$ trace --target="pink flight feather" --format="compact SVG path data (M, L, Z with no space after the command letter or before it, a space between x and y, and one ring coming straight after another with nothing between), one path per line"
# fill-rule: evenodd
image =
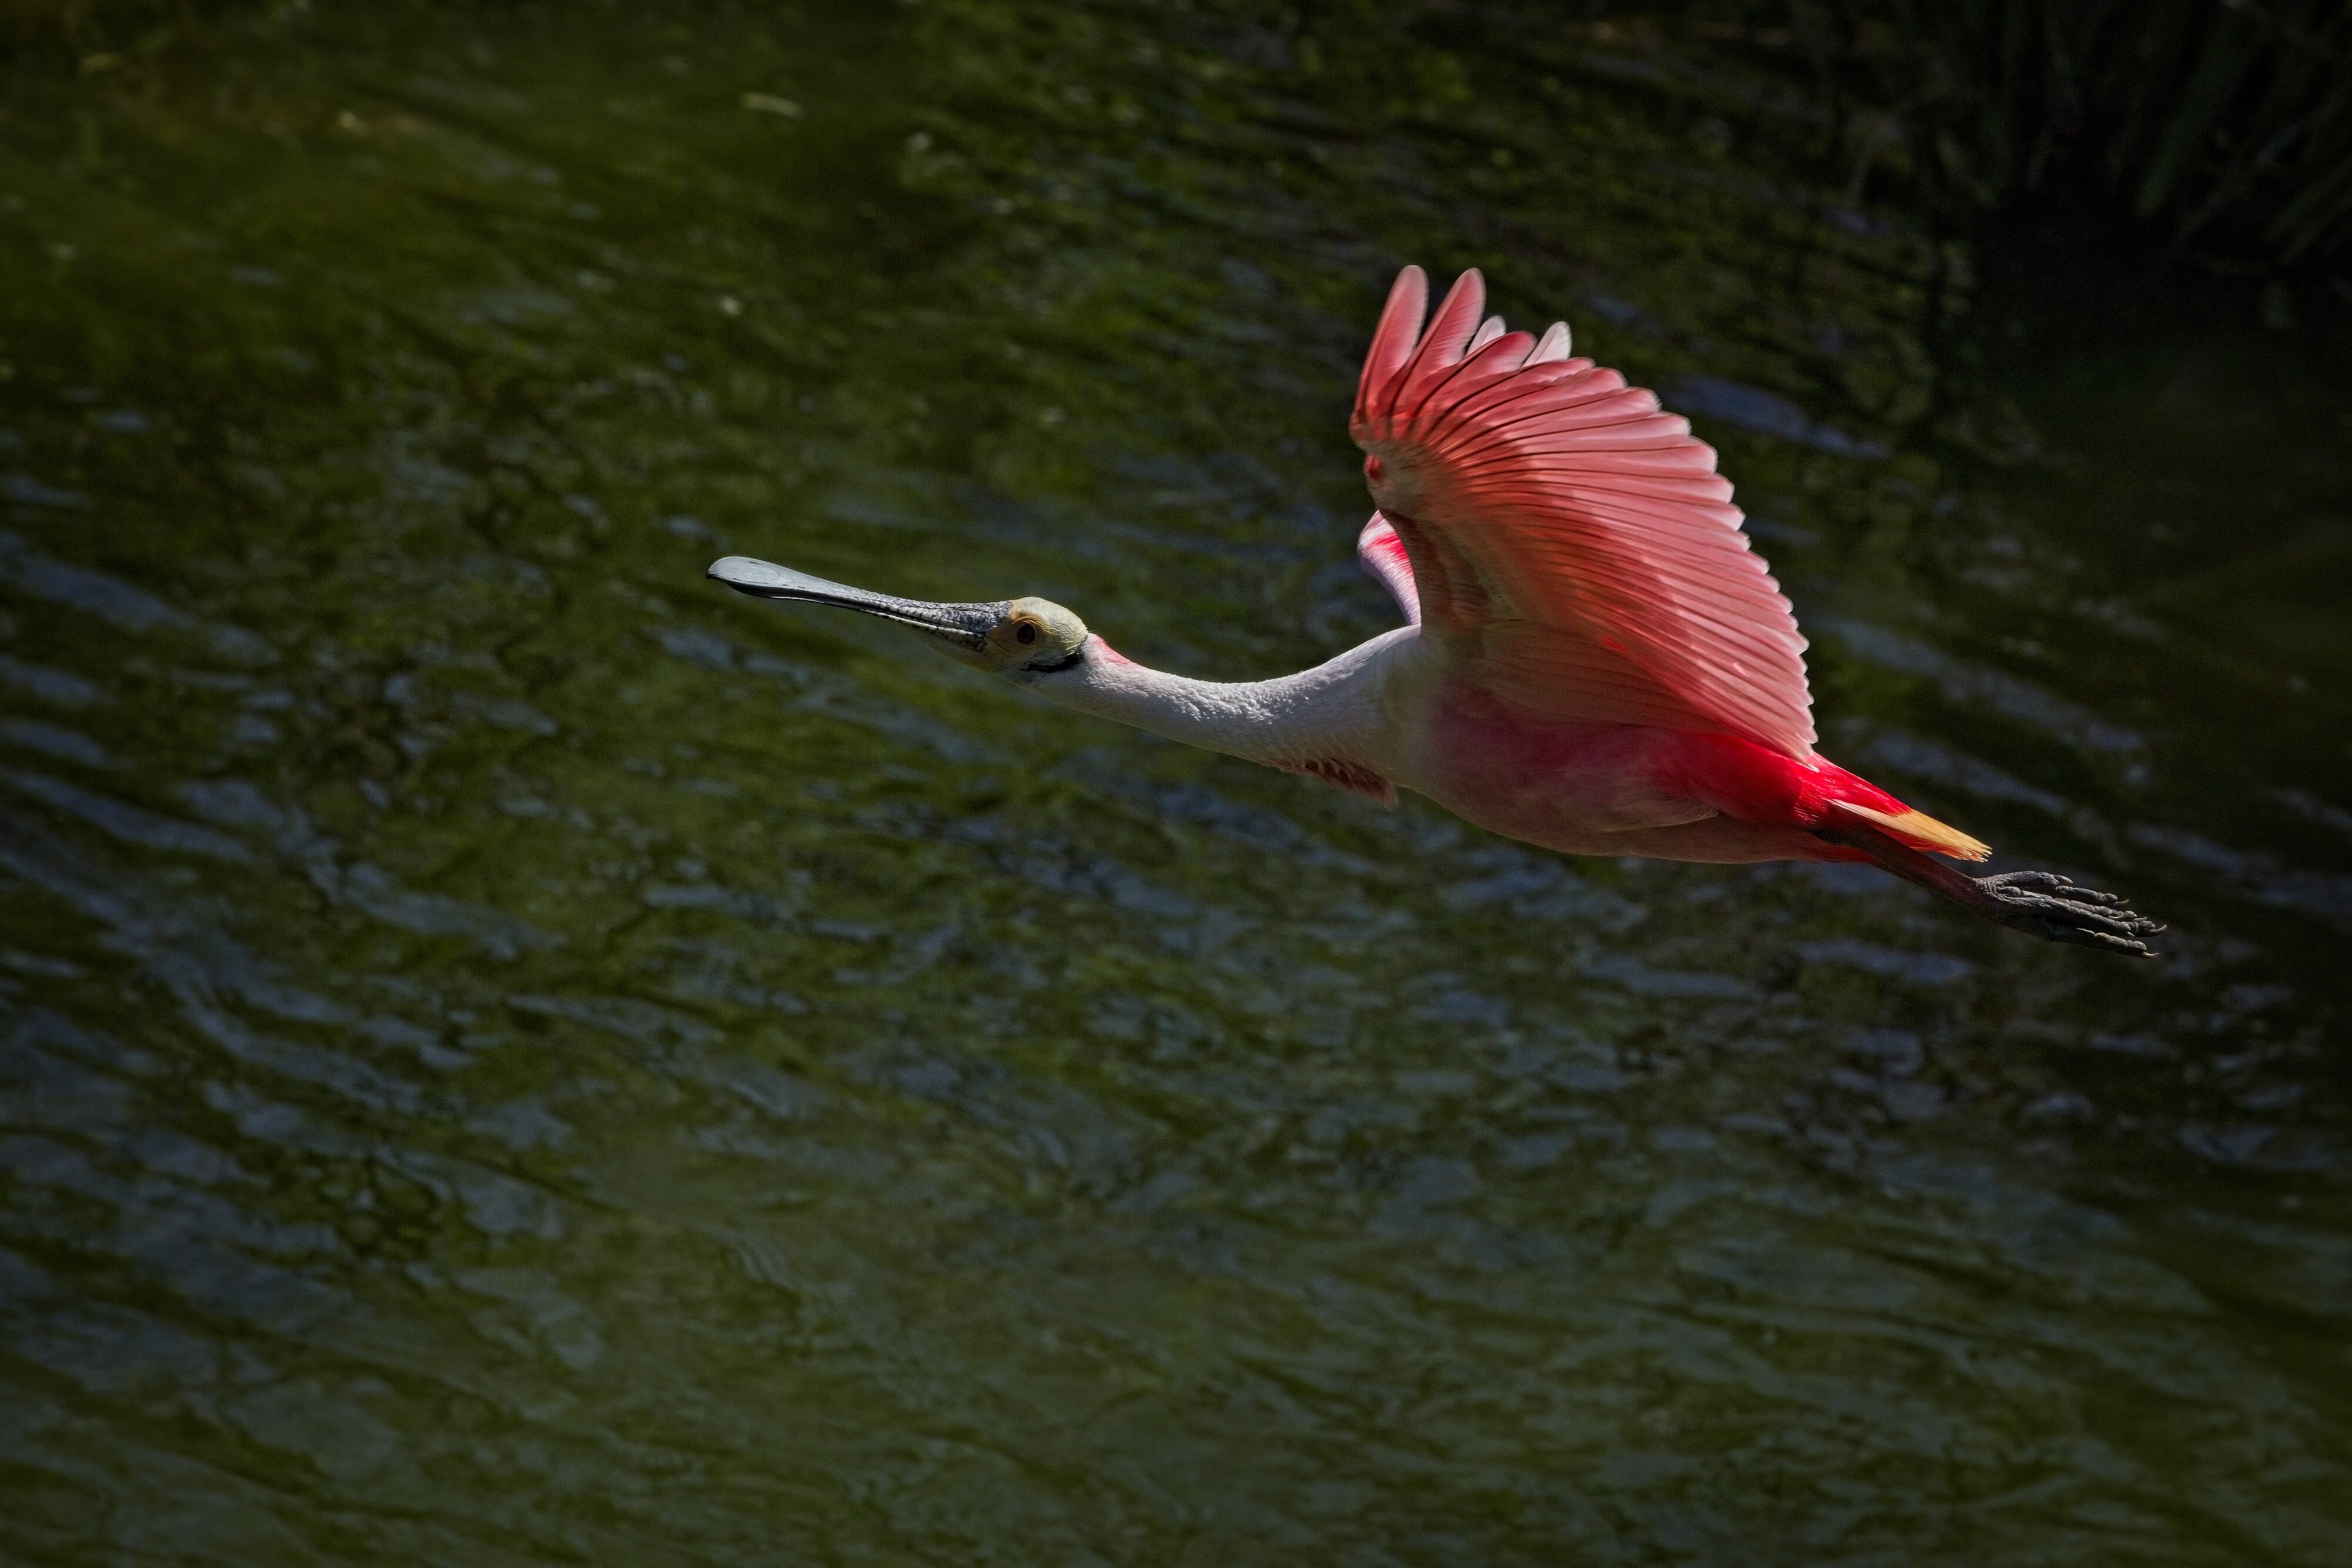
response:
M1426 277L1408 267L1393 287L1364 368L1351 424L1381 516L1409 556L1423 617L1462 677L1521 707L1565 719L1637 723L1737 735L1806 762L1814 738L1801 633L1764 561L1752 552L1711 450L1649 392L1584 360L1570 360L1563 326L1533 341L1484 313L1484 283L1474 268L1459 278L1423 331Z

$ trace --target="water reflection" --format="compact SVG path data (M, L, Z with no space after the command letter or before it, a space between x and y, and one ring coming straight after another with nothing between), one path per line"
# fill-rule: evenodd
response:
M1791 148L1642 54L1566 27L1525 48L1352 17L1268 29L1181 12L940 5L793 25L652 9L566 23L425 9L228 18L89 79L16 61L0 145L0 513L1 1311L7 1316L5 1543L18 1556L896 1558L1481 1562L1749 1553L2332 1561L2349 1536L2341 1002L2345 642L2324 586L2340 550L2342 395L2290 346L2168 339L2149 363L2005 350L1963 258L1896 222L1846 214ZM1348 549L1362 505L1341 415L1375 295L1400 256L1465 264L1644 381L1717 388L1709 426L1811 630L1828 748L2018 854L2125 884L2177 926L2164 964L2125 967L1973 928L1866 870L1580 863L1039 708L870 628L740 603L699 579L730 549L941 599L1048 594L1150 661L1223 677L1299 666L1385 623ZM1947 355L1957 320L1996 348Z

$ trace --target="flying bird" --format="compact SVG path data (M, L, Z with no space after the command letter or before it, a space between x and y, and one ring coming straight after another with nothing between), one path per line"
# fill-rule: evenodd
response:
M1036 597L976 604L912 601L840 585L749 557L719 559L708 575L749 595L857 610L914 629L944 652L1065 706L1392 801L1408 789L1500 835L1570 854L1647 856L1691 862L1867 861L1999 923L2042 938L2146 956L2158 925L2109 895L2043 870L1971 877L1947 863L1984 860L1989 847L1819 755L1800 636L1791 608L1750 543L1712 450L1646 391L1572 351L1564 323L1534 336L1485 314L1482 276L1465 272L1428 321L1426 276L1410 266L1395 280L1363 366L1349 426L1376 509L1358 538L1359 560L1391 593L1405 622L1307 672L1252 683L1209 683L1142 666L1117 652L1068 609Z

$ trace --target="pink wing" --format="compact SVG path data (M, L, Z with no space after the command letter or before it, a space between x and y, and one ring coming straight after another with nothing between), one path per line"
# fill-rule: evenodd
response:
M1482 325L1483 279L1465 272L1423 333L1427 291L1423 271L1408 266L1394 285L1365 364L1351 424L1375 501L1405 549L1426 627L1461 674L1523 709L1563 719L1641 724L1738 735L1804 761L1814 741L1802 650L1790 606L1749 544L1712 449L1691 436L1686 420L1660 412L1657 397L1585 359L1570 359L1566 327L1556 324L1539 340L1488 317Z
M1417 625L1421 622L1420 601L1408 553L1395 529L1380 512L1375 512L1361 530L1357 544L1359 560L1364 570L1383 585L1409 624Z

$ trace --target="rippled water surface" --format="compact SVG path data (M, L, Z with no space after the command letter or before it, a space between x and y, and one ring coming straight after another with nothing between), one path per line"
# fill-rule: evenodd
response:
M2063 331L1974 280L1984 266L1807 162L1803 117L1642 30L1330 8L1299 18L1146 5L363 8L320 1L20 50L0 91L0 1549L24 1563L2339 1563L2352 1560L2352 1245L2343 973L2352 951L2352 421L2340 305L2315 294L2291 325ZM2135 965L1984 927L1867 870L1579 862L1047 709L865 623L726 596L699 573L733 550L927 598L1054 597L1145 661L1228 678L1303 666L1388 624L1349 549L1366 507L1343 413L1381 291L1404 260L1486 267L1500 309L1549 320L1698 417L1808 627L1825 748L2025 862L2123 887L2174 925L2162 962Z

